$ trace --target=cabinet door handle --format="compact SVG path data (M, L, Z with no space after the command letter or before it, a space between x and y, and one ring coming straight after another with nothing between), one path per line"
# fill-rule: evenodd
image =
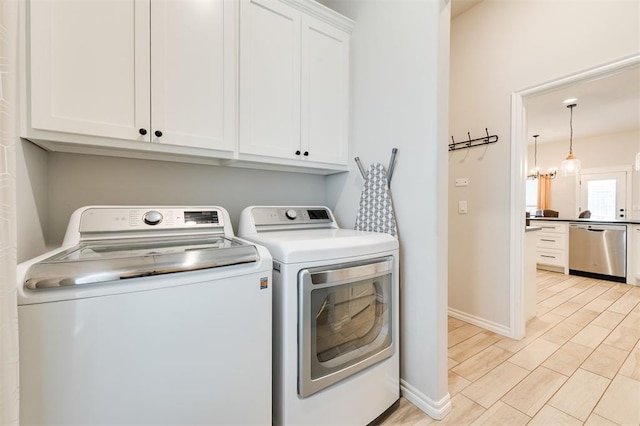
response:
M299 156L301 153L301 151L297 150L295 153L296 156Z
M541 241L550 242L556 242L556 240L548 239L541 239Z
M156 137L162 137L163 135L163 133L161 131L157 130L156 129L155 133L154 133Z
M140 135L144 135L143 136L147 134L147 130L143 128L140 128L139 131Z
M305 151L303 155L305 156L309 156L309 152L307 151Z
M539 255L542 257L546 258L550 258L555 259L555 256L543 255Z

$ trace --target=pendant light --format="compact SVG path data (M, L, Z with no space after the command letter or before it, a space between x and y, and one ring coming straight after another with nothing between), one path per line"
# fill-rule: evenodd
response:
M537 166L537 139L540 135L533 135L534 139L534 168L531 172L527 177L527 178L531 179L535 179L539 178L540 174L539 170Z
M580 170L581 166L581 162L575 156L572 149L573 129L572 121L573 113L573 108L577 106L577 104L571 104L566 107L570 109L570 142L569 153L565 160L562 161L560 168L564 176L572 176L578 174Z

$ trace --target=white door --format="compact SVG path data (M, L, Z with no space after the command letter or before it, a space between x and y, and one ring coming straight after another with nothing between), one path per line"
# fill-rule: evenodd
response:
M253 154L292 159L303 158L300 149L300 16L298 12L281 2L272 0L243 0L240 4L240 108L239 150L241 154Z
M149 105L149 0L93 0L68 0L64 1L33 1L29 3L30 87L30 111L31 127L36 129L131 140L148 141L150 128Z
M235 58L237 5L232 1L209 0L152 0L151 5L151 112L152 129L151 142L209 149L233 151L235 143Z
M591 219L602 220L617 220L626 218L627 206L626 198L627 190L626 186L627 182L627 171L616 171L614 172L588 173L580 175L580 199L579 212L587 210L591 212Z

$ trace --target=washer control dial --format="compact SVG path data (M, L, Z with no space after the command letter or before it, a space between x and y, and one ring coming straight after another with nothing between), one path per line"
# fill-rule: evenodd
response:
M151 210L153 211L149 211L144 214L143 219L144 223L150 225L156 225L163 221L163 216L160 212Z
M285 215L288 219L293 220L297 217L297 212L293 209L288 209L285 214Z

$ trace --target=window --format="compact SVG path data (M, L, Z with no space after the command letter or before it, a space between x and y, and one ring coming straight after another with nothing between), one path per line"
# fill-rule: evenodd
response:
M588 171L583 171L580 176L580 200L578 212L589 210L591 213L590 219L595 220L599 220L608 221L626 218L626 211L627 189L630 185L631 168L627 167L628 170L621 170L613 168L604 169L596 169Z
M601 220L616 220L616 205L617 183L616 179L604 179L602 180L591 180L587 181L587 208L591 213L591 218Z

